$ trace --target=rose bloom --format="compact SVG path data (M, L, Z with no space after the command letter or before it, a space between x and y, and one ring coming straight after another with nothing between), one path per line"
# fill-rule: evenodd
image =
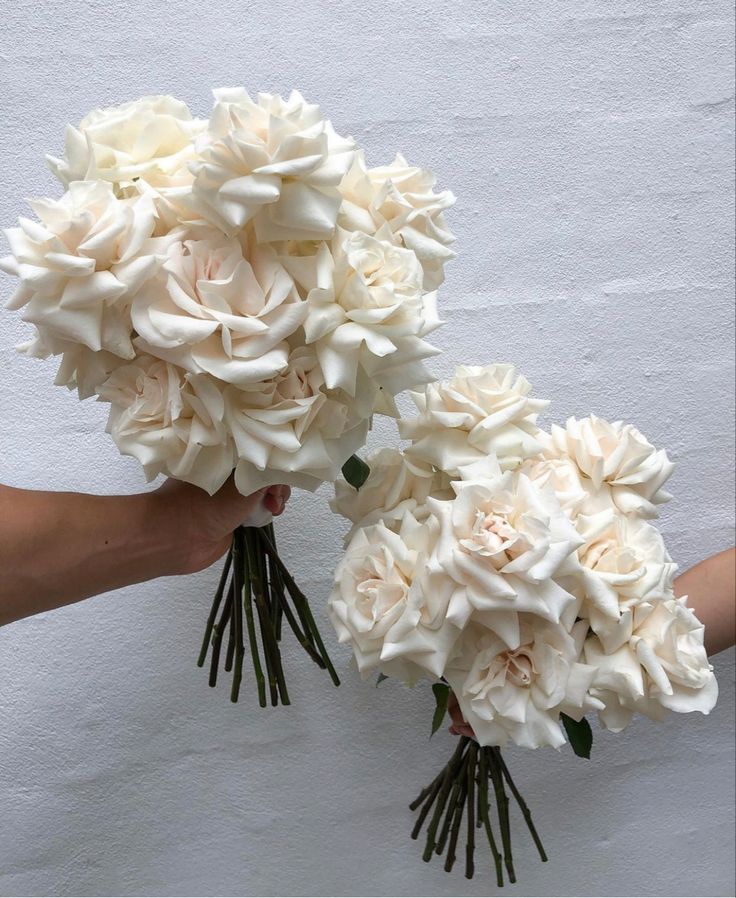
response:
M407 510L396 533L380 523L358 529L348 545L336 571L334 587L328 603L328 612L340 642L351 644L359 671L365 675L377 669L411 684L426 674L435 678L442 674L459 632L445 617L449 595L447 579L428 562L437 531L436 524L431 518L421 523Z
M19 277L20 283L7 308L24 309L23 318L41 328L48 345L52 339L81 343L93 351L106 350L124 358L134 358L135 352L131 344L130 303L139 289L155 272L171 238L151 238L155 210L148 199L122 200L115 197L110 186L102 182L74 182L60 200L41 199L30 202L41 222L20 218L19 227L7 230L6 234L13 255L2 260L1 269Z
M513 468L527 457L538 453L541 448L538 438L540 432L536 424L537 414L548 405L548 401L532 398L529 394L532 388L523 376L517 375L513 366L497 364L484 367L459 366L450 381L430 383L424 390L411 394L420 415L399 421L401 438L414 441L406 453L413 457L422 458L452 475L457 475L460 468L494 454L504 468Z
M375 236L339 230L331 246L322 243L314 256L279 256L307 297L308 312L304 325L306 342L315 345L329 388L340 388L356 396L356 380L362 370L391 396L412 385L426 381L429 377L421 361L439 352L423 339L441 323L437 317L434 294L423 294L421 267L414 253L387 240L390 234L380 232Z
M136 344L141 350L170 361L194 373L207 373L225 382L241 385L260 382L283 371L287 365L289 348L286 340L302 325L307 309L299 297L292 280L269 247L252 245L244 250L241 241L210 231L206 237L174 243L170 248L159 276L148 283L135 299L131 311L132 321L138 336Z
M556 581L577 573L578 565L575 554L582 541L551 492L539 490L524 473L500 472L491 468L487 477L452 483L456 496L453 500L428 499L429 508L440 522L440 532L433 560L455 584L447 618L461 629L472 619L494 630L507 644L513 646L518 642L518 612L532 612L551 622L559 621L565 610L575 603L575 597Z
M613 652L631 638L635 607L645 604L651 606L670 596L677 565L672 562L659 531L654 527L641 519L628 517L608 511L589 517L579 516L576 529L586 541L578 552L580 563L580 581L585 597L581 612L588 620L604 646L606 652Z
M47 156L50 168L65 186L75 181L99 179L111 183L119 194L128 193L138 179L160 187L174 186L192 182L186 165L196 157L193 140L207 126L205 121L193 119L187 105L171 96L147 96L118 106L95 110L83 119L77 128L67 127L64 159Z
M580 661L580 651L587 626L582 620L569 631L561 624L543 620L531 614L519 614L518 639L511 647L495 633L475 623L463 633L455 656L446 669L445 677L455 694L465 719L474 730L476 738L481 745L504 746L510 741L527 749L550 745L557 748L566 742L559 720L562 712L578 720L589 710L601 706L587 694L594 675L594 668Z
M258 242L330 239L334 231L341 199L337 187L351 162L355 146L353 141L337 135L329 122L323 119L318 106L307 103L296 90L286 100L276 95L260 94L254 102L243 88L214 90L215 103L207 131L198 142L200 159L190 165L195 177L192 192L193 209L225 233L233 234L253 220Z
M420 519L425 512L428 495L449 491L449 484L428 465L413 464L400 450L382 448L369 454L365 459L370 471L366 482L357 490L342 477L335 481L335 497L330 503L331 509L351 521L354 525L346 538L346 544L359 527L365 527L380 521L390 528L399 525L407 510Z
M591 692L605 705L599 715L602 724L616 733L625 728L636 711L659 721L670 711L681 713L697 711L707 715L714 706L718 695L718 686L703 645L704 627L686 603L688 597L676 598L672 596L655 604L634 606L632 632L628 642L612 652L606 652L598 636L591 636L585 641L584 654L586 662L597 669Z
M225 420L235 442L238 459L234 481L245 496L264 486L285 483L307 489L316 489L322 482L335 480L344 462L365 442L370 418L359 414L347 394L326 389L323 374L312 347L298 346L291 353L284 371L265 381L240 387L232 385L225 389Z
M600 491L607 493L620 512L648 518L657 517L657 506L672 497L662 487L674 469L664 450L656 450L634 426L618 422L610 423L594 416L579 420L570 417L564 429L554 424L545 442L544 453L546 457L566 457L574 460L580 470L591 482L591 492Z
M111 403L108 430L122 454L133 456L142 464L148 480L162 473L192 483L212 494L218 490L233 471L234 455L232 442L223 424L224 401L217 383L207 375L190 375L164 361L148 356L141 356L134 361L118 367L99 390L100 399Z
M424 289L428 291L436 290L444 280L444 264L456 256L449 246L455 239L445 223L443 212L455 203L455 198L450 191L434 192L436 178L431 172L409 165L401 154L397 154L393 163L387 166L366 168L363 151L358 151L340 186L343 201L338 222L346 230L373 234L387 226L397 242L415 253L422 267Z
M586 488L586 479L573 460L566 458L545 458L540 455L534 456L523 462L520 469L536 484L541 488L549 488L553 490L561 507L571 520L575 521L579 514L589 502L591 495Z

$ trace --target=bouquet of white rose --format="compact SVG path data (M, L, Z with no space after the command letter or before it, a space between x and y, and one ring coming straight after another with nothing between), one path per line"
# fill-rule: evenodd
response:
M390 166L369 169L354 140L339 136L317 108L295 91L287 99L263 93L254 100L241 88L217 90L210 120L194 119L186 105L170 96L145 97L118 107L94 111L67 132L64 158L48 161L66 190L62 198L31 201L39 221L24 218L6 233L12 253L0 266L21 281L9 305L36 327L35 338L21 349L33 357L61 356L56 383L110 404L108 429L121 452L139 459L149 480L161 474L191 482L213 494L232 474L243 495L277 483L312 489L340 473L360 484L363 465L351 455L364 443L374 412L395 413L394 394L429 379L421 362L437 351L424 339L438 324L434 292L443 279L443 264L454 255L442 213L455 200L449 192L435 193L433 176L397 157ZM266 704L266 680L272 704L289 702L279 652L282 614L310 656L338 682L306 601L277 554L272 527L237 529L209 618L199 662L202 666L212 643L211 685L215 685L222 641L229 626L225 668L234 670L231 697L237 701L242 673L245 622L262 706ZM267 673L260 666L256 623Z
M489 841L499 885L503 885L503 865L514 882L507 787L518 802L543 861L547 859L527 808L499 751L505 745L562 747L568 738L576 754L589 758L593 735L584 715L596 711L603 726L618 733L637 711L659 721L668 711L709 713L716 701L717 684L703 646L703 627L685 602L673 594L674 565L652 520L668 495L662 488L674 466L632 426L591 417L543 432L536 416L548 403L531 397L529 383L506 364L484 368L460 367L450 381L431 384L413 396L420 414L398 423L401 436L411 442L404 451L382 449L368 459L370 474L360 491L344 481L337 482L334 509L353 522L328 608L340 641L351 645L360 672L415 683L422 677L432 680L437 703L432 732L441 725L451 689L476 740L463 736L449 763L410 806L420 810L413 839L429 819L424 861L447 850L445 870L453 867L463 814L467 817L466 876L473 876L475 829L482 826ZM488 794L496 801L501 848L494 836Z

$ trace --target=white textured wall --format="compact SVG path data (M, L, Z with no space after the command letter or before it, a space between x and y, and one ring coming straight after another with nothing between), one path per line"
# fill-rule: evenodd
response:
M8 225L24 210L23 197L57 190L41 159L61 146L62 128L91 109L147 93L172 92L206 115L211 86L243 83L251 90L299 88L366 147L371 163L387 162L395 150L434 168L459 199L451 219L461 255L447 273L438 374L460 362L515 361L553 404L552 417L589 413L630 419L679 462L662 525L675 558L685 567L733 541L733 220L733 10L729 0L645 0L443 3L438 0L368 3L291 0L172 3L3 0L0 57L0 221ZM223 688L211 692L194 661L217 569L140 586L0 629L0 892L4 895L421 895L490 894L495 888L484 860L473 883L421 862L406 803L448 755L451 737L426 738L431 702L428 692L360 683L330 638L346 683L336 692L301 653L287 654L294 706L261 713L247 693L235 708ZM715 659L723 694L715 713L656 724L641 720L620 737L596 731L593 761L581 761L565 751L507 752L549 848L550 864L539 865L517 819L520 880L511 895L733 895L733 654ZM54 366L17 358L12 347L26 332L15 314L0 314L0 481L26 487L132 492L143 488L137 465L119 457L103 432L104 410L51 387ZM326 492L296 496L280 531L290 561L319 608L340 550L340 523L326 510Z

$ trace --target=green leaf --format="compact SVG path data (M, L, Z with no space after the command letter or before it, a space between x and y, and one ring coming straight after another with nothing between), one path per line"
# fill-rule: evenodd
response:
M358 491L365 483L370 473L370 468L362 459L353 454L342 467L342 473L346 481Z
M562 712L561 719L572 748L576 755L588 759L590 758L593 737L591 727L587 720L583 717L580 721L576 721Z
M389 679L389 677L383 673L379 673L377 679L376 684L376 688L384 681L388 679Z
M446 713L450 691L450 687L444 683L434 683L432 687L436 703L436 707L433 717L430 737L435 734L442 724Z

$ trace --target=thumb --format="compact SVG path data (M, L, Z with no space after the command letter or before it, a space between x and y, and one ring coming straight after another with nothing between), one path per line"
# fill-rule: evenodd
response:
M263 503L269 488L264 488L244 497L238 490L232 475L213 497L216 501L220 519L225 532L233 532L237 526L261 526L270 522L271 514Z

